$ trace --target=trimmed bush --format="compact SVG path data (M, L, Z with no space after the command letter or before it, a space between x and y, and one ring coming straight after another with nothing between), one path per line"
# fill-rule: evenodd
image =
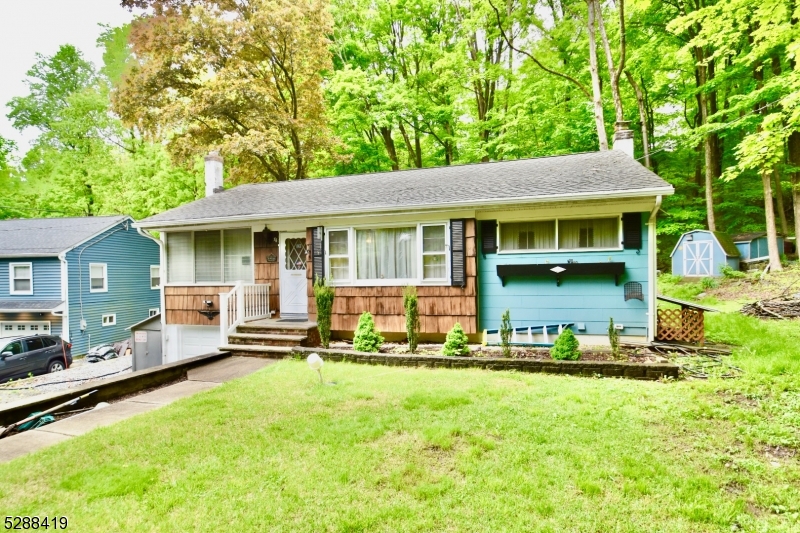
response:
M570 328L565 328L557 339L550 351L551 357L557 360L578 360L582 354L579 350L579 342Z
M407 337L409 345L409 350L412 354L416 353L419 339L420 323L419 317L417 292L415 286L408 286L404 288L403 297L403 304L405 312Z
M457 322L447 334L445 343L442 351L445 356L468 356L470 352L468 345L468 339L461 325Z
M506 308L506 311L502 314L501 325L499 329L499 333L503 356L508 358L511 357L510 342L513 332L510 317L510 310Z
M360 317L354 336L353 345L355 350L365 352L378 352L384 341L384 339L376 328L372 315L368 312L364 312Z
M610 320L608 328L608 336L613 358L616 359L621 359L620 353L619 332L615 327L613 317L610 317Z
M321 341L324 348L329 348L331 331L331 322L332 310L335 294L335 289L327 284L327 280L324 278L317 277L314 284L313 289L317 311L317 323Z

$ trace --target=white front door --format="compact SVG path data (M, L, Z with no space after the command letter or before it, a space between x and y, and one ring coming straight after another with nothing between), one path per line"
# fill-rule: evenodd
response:
M686 242L684 246L684 276L708 276L712 275L712 241L697 241L695 242Z
M308 313L306 265L308 252L305 233L282 233L279 261L280 265L280 317L285 318L306 318Z

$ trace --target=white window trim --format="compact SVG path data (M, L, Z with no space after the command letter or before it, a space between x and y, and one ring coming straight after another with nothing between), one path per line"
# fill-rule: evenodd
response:
M116 324L116 314L115 313L111 314L102 315L102 319L101 323L103 327L115 326ZM106 323L106 319L107 317L111 317L110 323Z
M108 278L107 263L89 263L89 287L90 293L101 293L108 292L109 281ZM103 273L104 287L101 289L94 289L91 282L92 278L92 267L98 267L98 266L103 268Z
M160 313L160 308L152 308L148 310L148 318L152 317Z
M527 220L512 220L499 222L497 225L496 236L498 247L498 254L537 254L579 252L616 252L625 250L622 243L623 237L622 219L621 215L611 216L591 216L581 215L566 217L537 219ZM601 248L558 248L559 236L559 222L563 220L580 220L603 219L611 219L616 217L618 226L618 238L619 246L615 247ZM544 249L510 250L501 250L501 224L508 224L534 222L546 222L552 220L555 224L555 240L556 248Z
M349 278L345 280L334 280L327 276L330 286L346 286L361 287L384 286L404 286L408 285L421 286L451 286L450 220L442 220L412 224L399 222L399 223L375 224L325 228L325 273L330 274L329 232L340 231L348 231ZM356 230L383 229L397 227L416 227L417 235L417 277L404 279L384 279L362 280L356 278L357 259L356 254ZM423 253L422 226L445 226L445 264L446 278L428 279L423 279Z
M251 244L250 252L251 279L242 281L245 283L255 283L255 240L252 227L239 227L210 229L208 230L189 230L170 232L165 232L166 238L165 242L168 249L169 245L169 233L191 233L191 243L192 281L181 281L173 282L169 281L169 269L168 264L170 252L166 251L163 264L167 265L164 269L164 276L161 277L161 287L182 287L186 286L207 287L234 287L239 282L195 282L195 233L202 231L220 231L220 266L223 279L225 275L224 264L224 232L227 230L238 230L249 229Z
M162 281L160 265L151 265L150 268L150 288L153 290L157 290L161 288L161 279ZM155 286L153 286L153 270L154 268L158 270L159 285Z
M9 264L9 291L10 295L34 295L34 279L33 264L30 262L13 262ZM14 288L14 281L17 279L26 279L24 278L14 278L14 268L18 266L25 266L29 267L30 275L30 290L24 291L16 291Z

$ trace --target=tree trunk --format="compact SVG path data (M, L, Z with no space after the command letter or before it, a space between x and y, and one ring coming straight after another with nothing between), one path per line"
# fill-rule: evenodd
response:
M417 165L418 155L415 150L411 140L401 120L399 124L399 128L404 140L408 153L408 158L409 166L419 168L419 165Z
M380 127L380 132L389 158L390 158L393 171L399 170L399 164L395 144L391 132L391 128L384 126Z
M775 222L775 217L771 187L771 172L767 170L762 170L761 174L764 191L765 214L768 243L769 263L770 271L779 271L783 269L780 260L780 254L777 244L777 234Z
M643 94L641 89L630 72L626 70L625 73L628 80L635 92L640 119L642 135L642 141L644 156L644 163L647 168L651 168L649 141L647 115Z
M794 221L795 227L795 243L796 249L798 244L797 239L800 235L800 171L791 172L792 193ZM800 167L800 132L795 131L790 134L788 141L788 156L790 164L795 167Z
M714 141L714 134L707 133L704 138L705 172L705 194L707 214L707 222L709 231L716 231L716 224L714 211L713 192L713 185L715 177L716 159L716 149ZM697 85L699 90L698 97L698 102L701 120L701 124L707 124L709 115L709 95L703 92L703 88L709 80L707 67L704 63L705 59L703 49L695 46L696 72Z
M609 150L608 141L605 128L603 107L602 102L602 93L598 66L596 34L595 30L596 18L598 16L597 9L596 0L587 0L588 14L588 28L590 71L592 82L592 86L594 115L600 150Z
M776 167L773 172L775 183L774 195L776 199L776 206L778 211L779 219L781 226L781 231L784 236L789 236L788 224L784 204L784 197L782 189L782 181L780 172L776 165Z
M624 121L623 105L620 93L619 80L621 69L615 68L613 58L602 15L602 8L598 0L593 0L595 3L595 18L600 34L603 47L605 53L611 89L612 97L615 109L615 114L616 122ZM620 11L622 31L620 58L620 67L624 67L624 42L624 20L621 15L625 11ZM623 10L623 0L618 0L618 10Z

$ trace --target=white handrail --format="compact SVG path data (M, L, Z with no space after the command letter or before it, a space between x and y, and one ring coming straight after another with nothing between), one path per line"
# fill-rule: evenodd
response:
M247 321L270 317L269 300L269 294L270 284L246 284L239 282L227 293L220 293L220 323L221 345L228 345L228 336L236 331L237 327Z

